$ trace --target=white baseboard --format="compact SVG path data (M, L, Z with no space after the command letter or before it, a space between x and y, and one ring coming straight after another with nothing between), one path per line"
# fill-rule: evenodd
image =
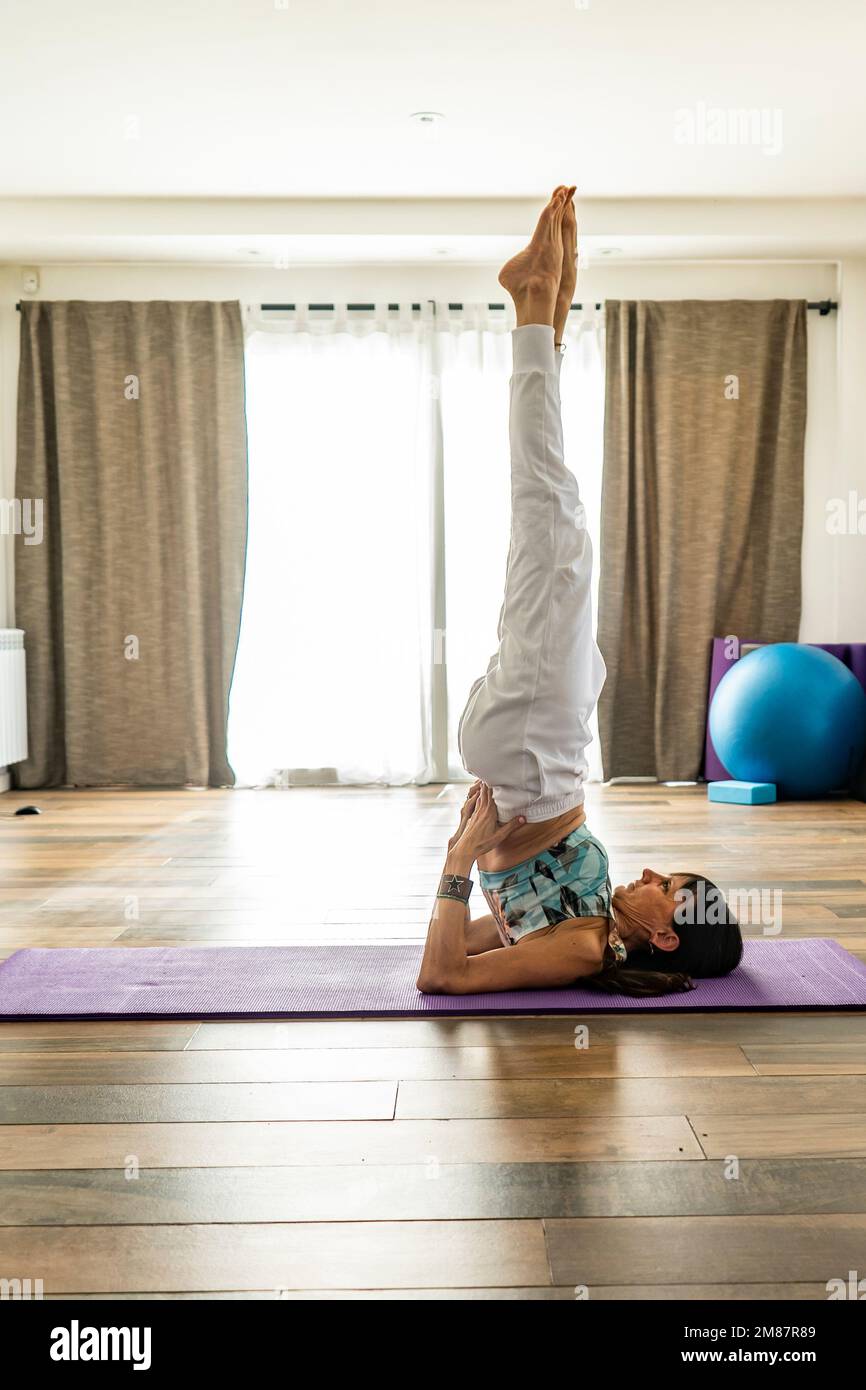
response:
M11 775L7 766L0 769L0 794L7 792L11 790Z

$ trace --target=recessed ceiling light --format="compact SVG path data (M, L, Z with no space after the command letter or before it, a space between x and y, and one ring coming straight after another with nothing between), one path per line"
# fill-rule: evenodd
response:
M411 114L410 119L427 129L440 123L445 119L443 113L432 111L419 111Z

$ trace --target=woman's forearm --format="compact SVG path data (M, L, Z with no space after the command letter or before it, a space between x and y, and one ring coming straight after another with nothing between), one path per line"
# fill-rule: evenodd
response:
M444 992L466 965L467 949L465 930L469 911L467 904L451 898L437 897L434 901L422 962L417 981L418 988L426 993ZM443 873L467 878L471 873L473 861L455 847L446 858Z

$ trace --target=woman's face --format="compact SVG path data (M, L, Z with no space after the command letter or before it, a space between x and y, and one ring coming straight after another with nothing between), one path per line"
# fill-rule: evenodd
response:
M645 868L639 878L629 884L616 886L612 901L620 934L625 942L651 941L654 947L665 950L675 950L680 941L672 927L677 904L677 890L689 879L686 874L665 873Z

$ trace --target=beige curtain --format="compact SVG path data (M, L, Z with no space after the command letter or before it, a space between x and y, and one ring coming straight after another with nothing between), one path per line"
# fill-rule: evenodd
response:
M234 782L225 749L228 695L238 636L246 542L247 478L243 337L238 303L72 302L22 304L16 496L43 502L42 543L16 538L16 624L24 629L28 674L29 758L15 769L18 786L222 785Z
M650 776L665 780L691 780L699 775L704 741L710 642L714 635L766 641L797 640L801 599L800 582L806 383L806 307L803 301L608 302L606 308L606 398L598 638L609 672L598 711L605 777Z

